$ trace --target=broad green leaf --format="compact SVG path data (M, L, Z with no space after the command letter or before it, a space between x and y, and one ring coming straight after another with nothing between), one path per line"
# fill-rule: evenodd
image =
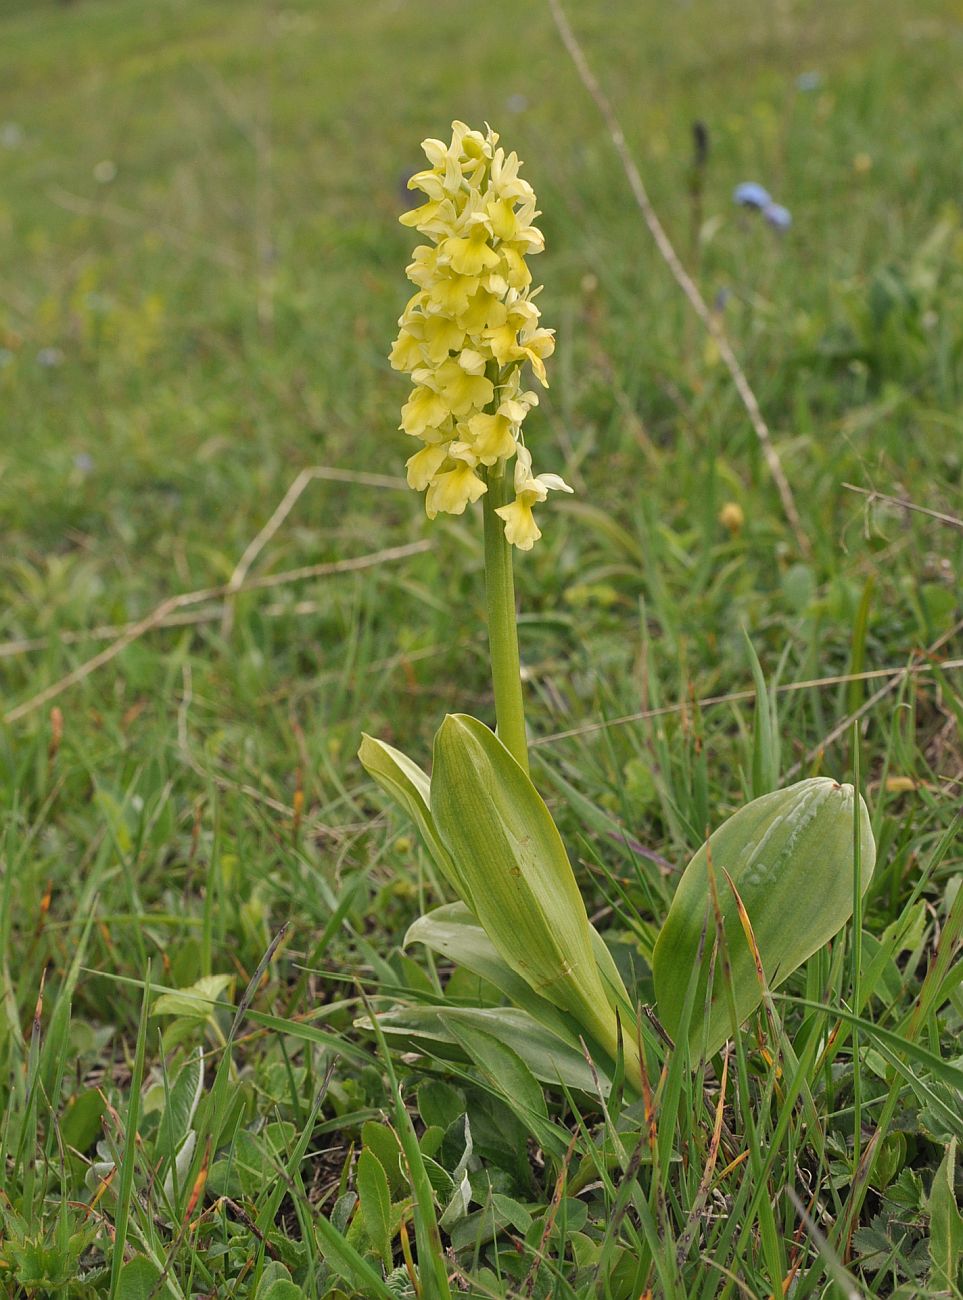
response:
M367 773L415 823L433 859L454 890L464 897L464 885L457 867L439 837L430 808L430 783L427 775L401 751L376 738L364 734L357 756Z
M495 1208L518 1232L525 1234L530 1230L533 1221L532 1216L527 1208L515 1199L501 1193L494 1193L491 1198Z
M470 1008L419 1006L385 1012L378 1016L378 1023L387 1036L421 1050L433 1048L441 1055L451 1055L464 1059L464 1051L439 1051L439 1045L459 1047L458 1033L470 1033L476 1029L489 1033L510 1047L526 1064L536 1079L553 1086L561 1085L596 1096L597 1090L592 1072L582 1052L556 1036L523 1011L513 1008ZM597 1063L599 1084L604 1097L610 1092L610 1082L601 1063ZM363 1017L356 1022L358 1028L371 1029L370 1021Z
M932 1265L931 1281L939 1288L951 1292L955 1290L963 1263L963 1220L955 1198L954 1182L957 1140L955 1136L949 1143L934 1179L928 1201L930 1220L929 1246Z
M428 1079L417 1087L417 1101L419 1113L426 1126L446 1130L457 1117L465 1112L465 1097L463 1092L443 1080L437 1079Z
M451 1228L467 1214L472 1198L471 1187L468 1174L473 1151L473 1143L468 1113L463 1116L465 1142L462 1154L452 1171L450 1179L451 1188L445 1209L439 1220L439 1226L450 1232Z
M86 1152L101 1132L101 1118L107 1105L101 1091L92 1088L78 1094L71 1098L60 1124L60 1131L64 1144L82 1153Z
M120 1273L116 1294L118 1300L150 1300L157 1294L161 1273L160 1267L143 1254L137 1254L124 1265Z
M290 1270L280 1261L271 1259L265 1264L256 1293L257 1300L265 1300L265 1296L269 1288L277 1282L290 1282L291 1278ZM275 1300L281 1300L280 1296Z
M174 992L165 993L158 997L154 1004L152 1014L157 1016L167 1015L201 1019L206 1019L212 1015L216 1004L221 1000L221 996L233 983L233 976L226 974L203 976L188 988Z
M465 1031L456 1020L451 1024L456 1038L472 1060L500 1093L524 1123L548 1119L548 1109L538 1081L518 1053L497 1037L477 1027Z
M379 1158L367 1147L360 1154L357 1167L357 1183L360 1209L367 1238L387 1269L391 1267L391 1235L390 1231L391 1203L387 1176Z
M582 1233L572 1233L569 1242L576 1264L581 1268L593 1267L598 1262L602 1248L600 1242Z
M409 1190L407 1180L401 1163L402 1151L398 1138L389 1125L367 1120L362 1126L361 1134L363 1147L377 1157L385 1171L391 1193L395 1198Z
M456 1020L452 1027L459 1044L490 1084L538 1141L541 1146L559 1156L564 1154L565 1143L549 1120L544 1096L535 1077L521 1056L500 1038L477 1027L466 1029L458 1025Z
M906 1165L907 1149L907 1141L905 1133L897 1131L888 1134L880 1145L873 1172L872 1186L878 1190L884 1190Z
M430 802L438 832L467 885L462 895L504 961L541 997L575 1017L586 1033L614 1060L618 1050L618 1027L594 955L589 922L568 857L551 816L527 774L487 726L465 715L448 715L436 736ZM630 1075L638 1087L639 1075L637 1061Z
M715 929L710 883L711 866L725 933L738 1023L742 1024L761 1002L763 993L733 884L744 906L769 988L775 988L841 929L853 911L854 788L816 777L753 800L719 826L686 867L654 949L653 970L660 1018L670 1034L676 1035L692 972L699 962L699 948L704 943L701 971L688 1037L694 1065L706 1033L708 1054L715 1053L732 1033L728 995L721 961L717 964L706 1028L702 1016ZM875 848L868 813L861 797L858 801L860 823L862 888L867 889L875 866Z
M447 1204L455 1190L455 1185L452 1177L444 1167L428 1155L424 1153L423 1160L428 1179L439 1204ZM433 1132L440 1133L440 1129Z
M590 924L590 939L597 967L610 1005L620 1013L623 1026L631 1028L635 1021L636 1003L630 997L614 959L606 943L594 926Z
M466 1252L475 1252L496 1238L510 1223L510 1219L496 1208L492 1199L482 1209L473 1211L470 1215L460 1221L451 1231L452 1248L457 1255ZM483 1295L496 1296L500 1293L495 1288L498 1280L494 1274L488 1274L483 1270L475 1275L481 1285L486 1285Z
M258 1300L305 1300L306 1294L302 1288L289 1279L274 1279L266 1288L258 1289Z
M323 1213L315 1216L314 1225L322 1254L330 1267L369 1300L394 1300L392 1293L372 1267Z
M496 948L467 906L458 902L442 906L419 918L409 928L403 943L419 942L493 985L515 1005L520 1007L574 1046L578 1046L578 1027L576 1022L544 998L539 997L499 954ZM628 995L610 952L594 927L589 927L592 947L611 1005L630 1010Z
M466 905L459 902L440 907L419 918L409 928L403 943L419 942L440 955L457 963L493 985L511 1001L575 1047L578 1042L577 1025L550 1002L538 995L504 960Z
M331 1212L329 1221L334 1230L342 1235L348 1231L352 1216L358 1199L355 1192L349 1190L338 1198Z

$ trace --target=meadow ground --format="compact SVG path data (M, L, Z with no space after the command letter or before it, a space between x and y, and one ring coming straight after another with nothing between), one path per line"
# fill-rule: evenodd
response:
M653 248L606 132L540 0L263 1L7 0L0 10L0 648L4 837L0 923L0 1287L7 1295L337 1297L444 1293L430 1256L457 1292L480 1296L959 1295L962 1230L953 1162L960 1129L960 859L963 398L963 228L959 174L963 26L954 3L583 2L570 15L681 257L728 330L772 430L810 548L794 534L731 378ZM431 735L447 709L490 715L478 516L428 522L403 482L402 383L387 365L412 237L396 223L423 136L444 134L454 117L492 124L523 158L544 212L543 319L559 331L550 391L528 426L542 467L564 471L576 496L543 509L544 538L517 566L535 776L560 823L591 907L642 1002L653 1001L647 958L681 864L750 790L754 723L747 629L776 700L781 780L817 772L850 779L857 753L880 853L858 943L850 930L782 990L845 1015L776 1002L803 1066L752 1025L729 1075L716 1142L717 1073L656 1077L654 1149L637 1108L535 1089L514 1060L390 1055L356 1024L365 1006L436 1000L450 968L400 944L417 912L444 898L408 824L386 806L353 757L363 728L427 761ZM44 695L170 596L225 585L292 482L308 466L322 469L244 565L250 579L407 548L382 560L186 604L54 695ZM782 235L730 198L741 181L759 180L793 213ZM398 1160L391 1062L421 1147L412 1187ZM447 996L483 1003L493 991L456 972ZM708 129L708 161L694 173L693 122ZM803 1047L829 1028L837 1035L819 1057ZM852 483L935 513L856 494Z

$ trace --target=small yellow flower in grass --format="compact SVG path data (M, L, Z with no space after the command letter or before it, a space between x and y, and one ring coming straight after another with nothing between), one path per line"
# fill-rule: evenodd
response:
M400 219L431 241L416 247L406 273L417 289L399 320L399 334L390 353L391 366L410 375L415 386L402 412L401 429L426 445L407 461L409 485L426 493L426 513L459 513L486 492L485 469L502 476L514 456L516 501L499 509L508 542L528 550L540 535L531 508L545 499L550 488L571 491L557 475L532 475L531 458L522 442L521 425L538 396L522 386L522 370L527 364L540 384L548 386L544 361L554 350L554 331L542 327L526 258L544 249L543 234L533 223L538 215L534 191L520 176L518 156L498 147L498 137L489 127L483 134L456 120L449 144L431 138L422 143L430 167L410 178L409 188L421 190L426 200Z
M733 536L737 536L742 530L745 520L744 512L741 506L736 502L729 501L724 504L719 512L718 519L721 525Z

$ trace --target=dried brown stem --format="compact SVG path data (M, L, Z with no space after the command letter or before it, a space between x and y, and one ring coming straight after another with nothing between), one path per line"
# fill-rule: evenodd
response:
M877 694L867 700L857 714L851 715L821 742L819 747L803 761L808 761L845 731L852 727L852 722L905 678L930 671L933 666L929 661L900 667L889 667L777 685L773 690L778 694L820 688L887 677L891 679ZM619 726L683 712L692 705L692 701L682 701L598 722L586 724L537 738L528 743L533 748ZM756 693L754 687L738 691L701 698L694 702L701 708L752 700ZM929 657L943 644L963 628L962 622L932 646L926 653ZM944 661L938 665L942 671L963 669L963 658ZM797 764L787 775L799 770L801 764Z
M927 516L949 526L963 530L963 519L919 505L905 498L892 496L875 490L844 482L841 487L867 497L869 506L878 501Z
M162 601L144 618L128 626L112 643L61 678L5 714L3 720L7 724L13 723L52 700L108 663L129 645L184 607L220 599L241 591L269 588L307 579L358 571L409 557L431 549L432 541L424 539L345 560L315 564L246 580L237 586L228 583L171 596Z

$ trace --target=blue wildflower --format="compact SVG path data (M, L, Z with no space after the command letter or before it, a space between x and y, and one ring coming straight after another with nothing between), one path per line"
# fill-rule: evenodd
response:
M796 84L798 89L803 92L811 92L819 89L822 83L822 75L816 71L812 71L801 74L797 79Z
M737 186L733 194L733 201L737 204L759 210L763 210L772 203L772 198L766 189L761 185L755 182L744 182Z
M784 231L792 225L792 217L790 211L785 207L777 203L771 202L763 208L762 214L764 219L777 230Z

